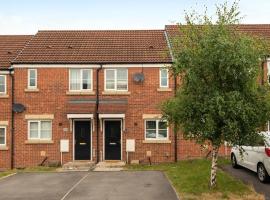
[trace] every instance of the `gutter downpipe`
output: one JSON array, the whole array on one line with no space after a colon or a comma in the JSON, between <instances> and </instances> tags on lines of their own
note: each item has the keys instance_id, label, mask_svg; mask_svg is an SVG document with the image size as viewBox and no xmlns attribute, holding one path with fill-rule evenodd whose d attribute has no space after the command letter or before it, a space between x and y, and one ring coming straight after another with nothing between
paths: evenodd
<instances>
[{"instance_id":1,"label":"gutter downpipe","mask_svg":"<svg viewBox=\"0 0 270 200\"><path fill-rule=\"evenodd\" d=\"M11 139L11 159L10 168L13 169L14 167L14 151L15 153L14 148L14 113L13 109L14 101L14 86L15 82L14 75L14 70L11 68L9 68L9 74L11 78L11 137L10 135Z\"/></svg>"},{"instance_id":2,"label":"gutter downpipe","mask_svg":"<svg viewBox=\"0 0 270 200\"><path fill-rule=\"evenodd\" d=\"M103 66L101 64L100 66L97 70L96 75L96 107L95 111L96 111L95 115L96 119L96 127L97 139L96 137L97 141L97 147L96 154L97 158L96 162L97 164L100 160L99 145L99 111L98 113L99 107L99 73Z\"/></svg>"}]
</instances>

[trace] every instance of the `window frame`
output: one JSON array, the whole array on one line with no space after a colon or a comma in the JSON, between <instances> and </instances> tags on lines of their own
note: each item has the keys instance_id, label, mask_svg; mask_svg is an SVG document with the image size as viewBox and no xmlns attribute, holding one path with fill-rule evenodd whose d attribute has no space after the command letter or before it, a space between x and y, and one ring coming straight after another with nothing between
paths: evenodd
<instances>
[{"instance_id":1,"label":"window frame","mask_svg":"<svg viewBox=\"0 0 270 200\"><path fill-rule=\"evenodd\" d=\"M164 122L169 123L165 120L157 119L146 119L144 120L145 126L144 124L145 134L145 140L168 140L169 138L169 127L167 123L167 129L166 127L167 132L167 136L166 138L162 138L158 137L159 131L159 122ZM156 137L154 138L147 138L147 133L146 129L147 131L146 125L148 121L155 121L156 125ZM164 129L163 129L161 130L166 130Z\"/></svg>"},{"instance_id":2,"label":"window frame","mask_svg":"<svg viewBox=\"0 0 270 200\"><path fill-rule=\"evenodd\" d=\"M128 90L128 84L129 86L128 82L129 78L128 80L128 69L126 68L107 68L109 69L105 69L104 76L104 90L107 91L123 92L127 92ZM118 83L117 74L117 70L119 70L120 69L124 69L126 70L127 80L126 78L127 85L127 89L123 90L121 90L117 89L117 81ZM114 89L108 89L107 86L107 71L110 70L114 71Z\"/></svg>"},{"instance_id":3,"label":"window frame","mask_svg":"<svg viewBox=\"0 0 270 200\"><path fill-rule=\"evenodd\" d=\"M6 75L0 75L0 77L4 77L4 92L1 92L0 90L0 95L4 95L7 94L7 79Z\"/></svg>"},{"instance_id":4,"label":"window frame","mask_svg":"<svg viewBox=\"0 0 270 200\"><path fill-rule=\"evenodd\" d=\"M52 135L53 131L52 120L28 120L28 140L46 140L44 141L52 140ZM50 122L51 128L51 137L49 138L41 138L41 122ZM36 138L31 138L30 135L30 124L33 123L38 123L38 137Z\"/></svg>"},{"instance_id":5,"label":"window frame","mask_svg":"<svg viewBox=\"0 0 270 200\"><path fill-rule=\"evenodd\" d=\"M169 70L166 68L160 68L159 71L159 87L162 88L169 88ZM162 81L161 72L162 70L166 70L167 72L167 76L166 79L167 77L167 82L166 86L162 86Z\"/></svg>"},{"instance_id":6,"label":"window frame","mask_svg":"<svg viewBox=\"0 0 270 200\"><path fill-rule=\"evenodd\" d=\"M29 69L28 70L28 83L27 88L30 89L37 89L37 69L31 69L33 68ZM31 83L30 79L31 81L30 72L30 71L34 71L35 73L35 86L30 86L30 81Z\"/></svg>"},{"instance_id":7,"label":"window frame","mask_svg":"<svg viewBox=\"0 0 270 200\"><path fill-rule=\"evenodd\" d=\"M93 70L91 69L85 69L87 68L82 69L74 68L70 68L69 71L69 91L72 92L89 92L93 91ZM80 70L80 89L78 90L71 89L71 70ZM90 71L90 87L91 85L90 89L83 89L83 71L87 71L85 70Z\"/></svg>"},{"instance_id":8,"label":"window frame","mask_svg":"<svg viewBox=\"0 0 270 200\"><path fill-rule=\"evenodd\" d=\"M270 61L268 58L266 62L267 68L267 82L270 86Z\"/></svg>"},{"instance_id":9,"label":"window frame","mask_svg":"<svg viewBox=\"0 0 270 200\"><path fill-rule=\"evenodd\" d=\"M0 144L0 146L6 146L7 144L7 127L5 126L0 126L0 130L1 129L3 128L4 130L4 144Z\"/></svg>"}]
</instances>

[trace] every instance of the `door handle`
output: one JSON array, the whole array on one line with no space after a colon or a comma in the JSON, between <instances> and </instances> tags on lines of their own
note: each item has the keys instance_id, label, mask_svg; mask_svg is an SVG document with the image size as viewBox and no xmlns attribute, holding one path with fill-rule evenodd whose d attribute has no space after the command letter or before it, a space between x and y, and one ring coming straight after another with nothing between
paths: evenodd
<instances>
[{"instance_id":1,"label":"door handle","mask_svg":"<svg viewBox=\"0 0 270 200\"><path fill-rule=\"evenodd\" d=\"M118 143L112 142L108 143L111 145L116 145Z\"/></svg>"},{"instance_id":2,"label":"door handle","mask_svg":"<svg viewBox=\"0 0 270 200\"><path fill-rule=\"evenodd\" d=\"M87 144L83 142L81 143L79 144L81 145L85 145Z\"/></svg>"}]
</instances>

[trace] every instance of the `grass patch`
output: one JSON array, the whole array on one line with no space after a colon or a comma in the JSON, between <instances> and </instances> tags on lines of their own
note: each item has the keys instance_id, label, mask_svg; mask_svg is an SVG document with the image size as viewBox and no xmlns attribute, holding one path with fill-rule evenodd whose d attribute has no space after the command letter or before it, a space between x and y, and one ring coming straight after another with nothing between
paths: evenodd
<instances>
[{"instance_id":1,"label":"grass patch","mask_svg":"<svg viewBox=\"0 0 270 200\"><path fill-rule=\"evenodd\" d=\"M210 172L210 161L203 159L196 160L181 161L177 163L163 164L148 166L150 165L131 165L127 166L127 170L159 170L164 171L172 183L182 199L204 199L204 195L208 197L205 199L212 199L209 197L213 196L213 199L231 199L231 196L235 196L233 198L246 196L249 195L256 195L256 194L251 187L246 185L240 181L235 179L223 171L219 169L217 177L218 184L216 188L212 190L208 187ZM221 159L219 165L227 164L229 162L227 160Z\"/></svg>"},{"instance_id":2,"label":"grass patch","mask_svg":"<svg viewBox=\"0 0 270 200\"><path fill-rule=\"evenodd\" d=\"M21 169L8 170L6 171L0 172L0 178L7 176L14 173L27 172L55 172L57 168L56 167L52 167L38 166L34 166L36 167L32 167Z\"/></svg>"},{"instance_id":3,"label":"grass patch","mask_svg":"<svg viewBox=\"0 0 270 200\"><path fill-rule=\"evenodd\" d=\"M57 168L58 167L52 167L40 166L36 166L34 167L30 167L22 169L18 169L15 171L20 172L55 172Z\"/></svg>"},{"instance_id":4,"label":"grass patch","mask_svg":"<svg viewBox=\"0 0 270 200\"><path fill-rule=\"evenodd\" d=\"M11 174L15 173L15 171L11 170L7 170L9 171L0 172L0 178L2 178Z\"/></svg>"}]
</instances>

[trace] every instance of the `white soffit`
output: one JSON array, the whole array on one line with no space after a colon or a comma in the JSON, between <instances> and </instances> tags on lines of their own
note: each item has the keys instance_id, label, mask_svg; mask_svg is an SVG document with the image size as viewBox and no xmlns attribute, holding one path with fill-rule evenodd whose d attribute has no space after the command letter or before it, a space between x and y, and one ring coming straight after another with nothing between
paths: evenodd
<instances>
[{"instance_id":1,"label":"white soffit","mask_svg":"<svg viewBox=\"0 0 270 200\"><path fill-rule=\"evenodd\" d=\"M102 65L102 67L105 68L142 68L140 67L147 68L164 68L169 67L172 65L170 64L159 64L153 63L155 64L101 64L101 65L95 64L15 64L10 68L72 68L98 68Z\"/></svg>"},{"instance_id":2,"label":"white soffit","mask_svg":"<svg viewBox=\"0 0 270 200\"><path fill-rule=\"evenodd\" d=\"M164 68L169 67L172 65L170 64L107 64L103 65L103 68L142 68L140 67L145 68Z\"/></svg>"},{"instance_id":3,"label":"white soffit","mask_svg":"<svg viewBox=\"0 0 270 200\"><path fill-rule=\"evenodd\" d=\"M11 68L99 68L100 66L101 65L87 64L15 64L11 66L13 67Z\"/></svg>"}]
</instances>

